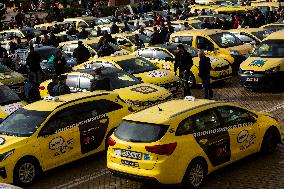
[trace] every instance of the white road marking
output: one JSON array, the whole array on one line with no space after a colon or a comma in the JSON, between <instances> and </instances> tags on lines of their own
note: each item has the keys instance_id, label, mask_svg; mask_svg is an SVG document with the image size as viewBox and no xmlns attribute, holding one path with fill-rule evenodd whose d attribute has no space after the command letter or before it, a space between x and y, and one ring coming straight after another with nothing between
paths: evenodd
<instances>
[{"instance_id":1,"label":"white road marking","mask_svg":"<svg viewBox=\"0 0 284 189\"><path fill-rule=\"evenodd\" d=\"M105 169L102 169L98 172L88 175L87 175L77 178L76 179L66 183L65 184L54 187L51 189L67 189L72 188L84 183L88 182L97 178L105 175L109 173L108 169L104 168Z\"/></svg>"},{"instance_id":2,"label":"white road marking","mask_svg":"<svg viewBox=\"0 0 284 189\"><path fill-rule=\"evenodd\" d=\"M262 111L269 113L280 109L284 108L284 102L282 103L281 103L272 107L268 109Z\"/></svg>"}]
</instances>

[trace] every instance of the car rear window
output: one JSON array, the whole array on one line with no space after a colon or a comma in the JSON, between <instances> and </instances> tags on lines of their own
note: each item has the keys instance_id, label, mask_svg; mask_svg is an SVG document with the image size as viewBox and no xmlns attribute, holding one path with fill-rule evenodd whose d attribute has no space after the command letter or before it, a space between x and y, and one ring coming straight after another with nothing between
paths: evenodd
<instances>
[{"instance_id":1,"label":"car rear window","mask_svg":"<svg viewBox=\"0 0 284 189\"><path fill-rule=\"evenodd\" d=\"M143 142L145 143L150 142L154 142L161 139L164 136L168 129L168 126L145 123L126 121L122 121L118 128L117 128L115 132L115 136L122 140L126 141L135 142Z\"/></svg>"}]
</instances>

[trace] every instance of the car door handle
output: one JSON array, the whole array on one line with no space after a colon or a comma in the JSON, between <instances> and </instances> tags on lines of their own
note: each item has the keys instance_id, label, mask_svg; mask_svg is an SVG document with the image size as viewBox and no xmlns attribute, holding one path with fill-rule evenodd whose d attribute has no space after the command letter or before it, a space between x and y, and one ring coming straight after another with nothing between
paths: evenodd
<instances>
[{"instance_id":1,"label":"car door handle","mask_svg":"<svg viewBox=\"0 0 284 189\"><path fill-rule=\"evenodd\" d=\"M208 141L208 139L201 139L203 140L199 140L199 143L203 144L203 145L207 143Z\"/></svg>"}]
</instances>

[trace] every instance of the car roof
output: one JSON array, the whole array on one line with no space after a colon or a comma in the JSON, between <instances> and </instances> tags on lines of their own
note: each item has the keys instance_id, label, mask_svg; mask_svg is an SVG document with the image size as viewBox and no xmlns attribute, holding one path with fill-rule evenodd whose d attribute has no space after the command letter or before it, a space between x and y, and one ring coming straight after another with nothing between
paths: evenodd
<instances>
[{"instance_id":1,"label":"car roof","mask_svg":"<svg viewBox=\"0 0 284 189\"><path fill-rule=\"evenodd\" d=\"M131 115L124 117L125 120L141 122L160 124L167 124L171 119L176 117L191 110L197 109L197 108L205 106L212 104L221 104L221 102L217 102L212 100L198 99L197 99L193 101L187 100L173 100L165 102L160 104L140 111Z\"/></svg>"},{"instance_id":2,"label":"car roof","mask_svg":"<svg viewBox=\"0 0 284 189\"><path fill-rule=\"evenodd\" d=\"M39 111L52 111L58 107L67 103L69 103L73 101L77 101L84 98L99 96L104 95L116 94L116 93L101 91L96 91L92 92L88 92L74 93L58 96L59 100L58 101L46 100L43 99L27 105L23 108L25 109Z\"/></svg>"},{"instance_id":3,"label":"car roof","mask_svg":"<svg viewBox=\"0 0 284 189\"><path fill-rule=\"evenodd\" d=\"M106 61L111 60L115 62L120 61L131 59L136 58L140 58L134 55L123 55L121 56L107 56L93 60L96 61Z\"/></svg>"},{"instance_id":4,"label":"car roof","mask_svg":"<svg viewBox=\"0 0 284 189\"><path fill-rule=\"evenodd\" d=\"M278 39L283 40L284 38L284 30L280 30L280 31L275 32L271 34L267 37L266 36L265 40L278 40L276 39L280 40Z\"/></svg>"},{"instance_id":5,"label":"car roof","mask_svg":"<svg viewBox=\"0 0 284 189\"><path fill-rule=\"evenodd\" d=\"M172 34L172 36L180 36L195 35L210 35L218 33L226 32L228 32L223 30L209 29L198 29L196 30L179 31Z\"/></svg>"},{"instance_id":6,"label":"car roof","mask_svg":"<svg viewBox=\"0 0 284 189\"><path fill-rule=\"evenodd\" d=\"M227 31L232 32L246 32L250 33L253 32L257 32L266 30L268 29L260 28L241 28L239 29L232 29Z\"/></svg>"}]
</instances>

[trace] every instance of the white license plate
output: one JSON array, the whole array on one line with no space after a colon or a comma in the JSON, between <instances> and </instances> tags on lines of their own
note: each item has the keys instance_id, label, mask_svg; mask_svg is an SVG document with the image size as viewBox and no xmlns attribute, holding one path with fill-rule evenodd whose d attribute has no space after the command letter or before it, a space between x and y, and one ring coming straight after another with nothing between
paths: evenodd
<instances>
[{"instance_id":1,"label":"white license plate","mask_svg":"<svg viewBox=\"0 0 284 189\"><path fill-rule=\"evenodd\" d=\"M254 77L249 77L245 79L247 80L245 81L250 82L258 82L258 78Z\"/></svg>"},{"instance_id":2,"label":"white license plate","mask_svg":"<svg viewBox=\"0 0 284 189\"><path fill-rule=\"evenodd\" d=\"M142 153L138 152L135 152L127 150L121 150L121 157L125 157L133 159L140 160L142 159Z\"/></svg>"},{"instance_id":3,"label":"white license plate","mask_svg":"<svg viewBox=\"0 0 284 189\"><path fill-rule=\"evenodd\" d=\"M125 160L121 160L121 163L128 166L139 167L139 166L138 162L136 162Z\"/></svg>"}]
</instances>

